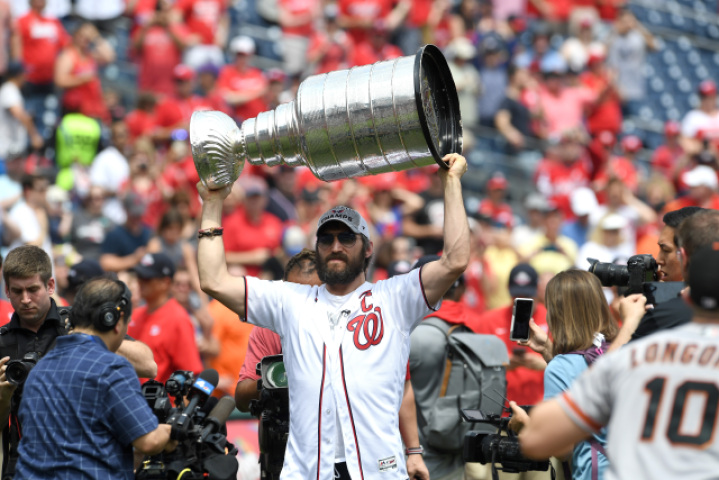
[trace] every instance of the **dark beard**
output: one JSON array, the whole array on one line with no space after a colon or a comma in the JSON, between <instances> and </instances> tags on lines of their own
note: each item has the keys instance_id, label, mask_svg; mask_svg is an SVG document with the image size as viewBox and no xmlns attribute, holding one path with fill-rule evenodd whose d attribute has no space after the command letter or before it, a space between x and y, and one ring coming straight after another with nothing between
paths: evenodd
<instances>
[{"instance_id":1,"label":"dark beard","mask_svg":"<svg viewBox=\"0 0 719 480\"><path fill-rule=\"evenodd\" d=\"M317 273L320 280L327 285L348 285L364 272L364 258L360 256L349 260L347 256L334 254L330 255L326 258L321 258L318 253ZM343 259L346 263L345 267L341 270L328 270L328 262L332 259Z\"/></svg>"}]
</instances>

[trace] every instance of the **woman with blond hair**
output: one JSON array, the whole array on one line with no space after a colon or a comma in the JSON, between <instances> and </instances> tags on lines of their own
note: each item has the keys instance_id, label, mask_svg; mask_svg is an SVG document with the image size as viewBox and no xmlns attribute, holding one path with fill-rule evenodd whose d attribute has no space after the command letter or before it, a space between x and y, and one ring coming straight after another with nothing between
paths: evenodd
<instances>
[{"instance_id":1,"label":"woman with blond hair","mask_svg":"<svg viewBox=\"0 0 719 480\"><path fill-rule=\"evenodd\" d=\"M606 352L618 332L618 326L611 314L598 278L589 272L580 270L569 270L558 273L547 285L546 294L547 322L551 338L540 328L530 321L531 332L529 342L522 342L543 356L548 363L544 378L544 400L551 399L569 388L574 380L591 365L596 358ZM565 452L571 455L571 479L600 480L609 461L603 453L607 435L603 432L574 446L573 451ZM512 402L516 417L512 423L515 430L526 424L529 418ZM569 477L565 467L565 479Z\"/></svg>"}]
</instances>

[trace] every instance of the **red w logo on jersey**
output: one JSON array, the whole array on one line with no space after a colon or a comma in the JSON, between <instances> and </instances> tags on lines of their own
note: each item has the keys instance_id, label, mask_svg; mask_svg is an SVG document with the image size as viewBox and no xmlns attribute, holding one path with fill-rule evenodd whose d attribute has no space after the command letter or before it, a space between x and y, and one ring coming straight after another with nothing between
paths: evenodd
<instances>
[{"instance_id":1,"label":"red w logo on jersey","mask_svg":"<svg viewBox=\"0 0 719 480\"><path fill-rule=\"evenodd\" d=\"M373 294L369 290L361 294L361 307L364 314L356 317L349 321L347 326L348 330L354 332L353 340L357 349L361 350L365 350L373 345L377 345L382 341L384 329L381 309L379 306L374 307L372 303L367 304L367 299Z\"/></svg>"}]
</instances>

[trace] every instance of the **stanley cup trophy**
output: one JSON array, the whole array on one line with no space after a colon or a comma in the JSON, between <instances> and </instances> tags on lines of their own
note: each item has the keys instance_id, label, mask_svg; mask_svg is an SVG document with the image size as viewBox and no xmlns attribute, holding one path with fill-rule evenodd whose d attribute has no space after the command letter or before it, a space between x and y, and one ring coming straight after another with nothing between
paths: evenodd
<instances>
[{"instance_id":1,"label":"stanley cup trophy","mask_svg":"<svg viewBox=\"0 0 719 480\"><path fill-rule=\"evenodd\" d=\"M252 164L307 166L318 179L328 181L409 169L437 163L447 169L442 159L445 154L462 152L462 128L457 92L446 61L439 48L427 44L415 55L310 77L301 83L295 100L243 122L240 129L228 115L214 111L193 112L190 125L190 137L194 162L200 178L209 189L220 189L235 182L247 161Z\"/></svg>"}]
</instances>

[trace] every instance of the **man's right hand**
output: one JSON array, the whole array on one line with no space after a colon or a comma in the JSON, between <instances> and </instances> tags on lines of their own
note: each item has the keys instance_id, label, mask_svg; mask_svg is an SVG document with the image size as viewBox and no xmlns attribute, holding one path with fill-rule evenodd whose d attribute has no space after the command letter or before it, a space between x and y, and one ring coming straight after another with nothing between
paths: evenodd
<instances>
[{"instance_id":1,"label":"man's right hand","mask_svg":"<svg viewBox=\"0 0 719 480\"><path fill-rule=\"evenodd\" d=\"M10 400L15 391L17 386L7 381L6 375L7 363L11 358L7 356L0 359L0 404L9 405Z\"/></svg>"},{"instance_id":2,"label":"man's right hand","mask_svg":"<svg viewBox=\"0 0 719 480\"><path fill-rule=\"evenodd\" d=\"M202 181L197 183L197 189L200 196L203 202L223 202L228 197L232 190L232 184L226 186L220 189L214 190L208 189Z\"/></svg>"}]
</instances>

